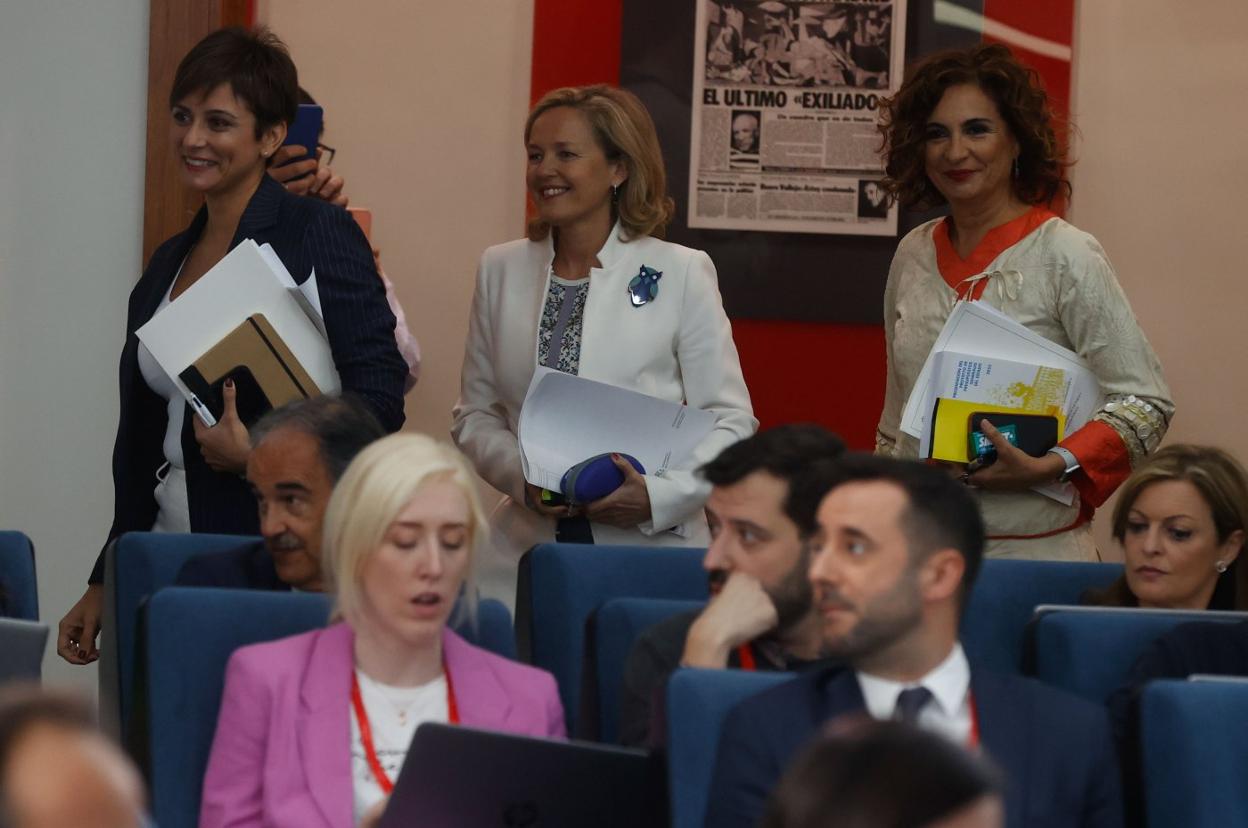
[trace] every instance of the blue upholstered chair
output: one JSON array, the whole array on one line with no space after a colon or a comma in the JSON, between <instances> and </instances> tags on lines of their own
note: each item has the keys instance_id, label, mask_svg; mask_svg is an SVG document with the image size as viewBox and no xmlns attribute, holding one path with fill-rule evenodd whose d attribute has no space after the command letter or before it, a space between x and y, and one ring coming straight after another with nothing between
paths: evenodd
<instances>
[{"instance_id":1,"label":"blue upholstered chair","mask_svg":"<svg viewBox=\"0 0 1248 828\"><path fill-rule=\"evenodd\" d=\"M329 615L330 599L322 594L171 587L158 591L145 606L145 639L147 672L145 692L148 715L150 778L153 817L162 828L192 828L196 825L204 775L220 707L225 668L230 655L241 646L271 640L324 626ZM498 601L480 601L477 626L464 623L454 629L467 640L506 657L514 654L514 638L509 611Z\"/></svg>"},{"instance_id":2,"label":"blue upholstered chair","mask_svg":"<svg viewBox=\"0 0 1248 828\"><path fill-rule=\"evenodd\" d=\"M1219 828L1248 825L1248 789L1243 780L1243 771L1248 765L1248 740L1244 736L1244 723L1248 721L1248 681L1223 679L1204 681L1159 680L1146 686L1141 698L1141 744L1143 755L1143 782L1148 826L1182 826L1186 828Z\"/></svg>"},{"instance_id":3,"label":"blue upholstered chair","mask_svg":"<svg viewBox=\"0 0 1248 828\"><path fill-rule=\"evenodd\" d=\"M0 590L3 594L2 614L13 618L38 621L38 600L36 571L33 544L24 533L16 531L0 531Z\"/></svg>"},{"instance_id":4,"label":"blue upholstered chair","mask_svg":"<svg viewBox=\"0 0 1248 828\"><path fill-rule=\"evenodd\" d=\"M575 714L579 707L585 625L590 614L611 597L640 597L706 601L708 595L707 580L701 564L705 549L673 547L621 547L569 544L548 544L535 547L522 558L516 609L516 625L521 657L555 675L568 721L568 732L577 732Z\"/></svg>"},{"instance_id":5,"label":"blue upholstered chair","mask_svg":"<svg viewBox=\"0 0 1248 828\"><path fill-rule=\"evenodd\" d=\"M668 728L668 774L671 805L672 828L703 828L722 725L727 713L742 700L792 678L793 674L721 670L680 669L674 674L668 684L666 697Z\"/></svg>"},{"instance_id":6,"label":"blue upholstered chair","mask_svg":"<svg viewBox=\"0 0 1248 828\"><path fill-rule=\"evenodd\" d=\"M1031 629L1035 676L1041 680L1102 704L1111 693L1124 683L1133 664L1154 640L1177 625L1197 621L1239 622L1248 618L1248 613L1093 607L1041 607Z\"/></svg>"},{"instance_id":7,"label":"blue upholstered chair","mask_svg":"<svg viewBox=\"0 0 1248 828\"><path fill-rule=\"evenodd\" d=\"M1020 673L1023 669L1026 629L1037 606L1045 604L1076 604L1081 593L1090 588L1106 586L1122 573L1121 564L1109 564L1017 560L985 560L961 624L961 640L971 662L981 667L1005 673Z\"/></svg>"},{"instance_id":8,"label":"blue upholstered chair","mask_svg":"<svg viewBox=\"0 0 1248 828\"><path fill-rule=\"evenodd\" d=\"M195 555L228 550L258 540L257 538L231 535L152 533L127 533L120 538L114 548L113 581L112 587L115 612L119 718L123 734L130 732L133 701L136 651L138 647L137 628L140 605L159 589L173 583L183 563Z\"/></svg>"},{"instance_id":9,"label":"blue upholstered chair","mask_svg":"<svg viewBox=\"0 0 1248 828\"><path fill-rule=\"evenodd\" d=\"M624 668L633 644L647 628L677 614L699 610L706 604L702 601L640 598L616 598L606 601L590 618L591 638L586 649L587 659L583 667L587 681L582 686L583 691L578 725L582 736L605 742L616 742L619 737L619 719Z\"/></svg>"}]
</instances>

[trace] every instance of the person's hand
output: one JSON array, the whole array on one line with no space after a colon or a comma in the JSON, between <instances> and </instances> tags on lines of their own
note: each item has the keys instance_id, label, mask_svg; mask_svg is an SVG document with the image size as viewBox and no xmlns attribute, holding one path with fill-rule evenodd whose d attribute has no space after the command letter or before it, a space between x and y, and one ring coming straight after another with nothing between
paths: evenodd
<instances>
[{"instance_id":1,"label":"person's hand","mask_svg":"<svg viewBox=\"0 0 1248 828\"><path fill-rule=\"evenodd\" d=\"M282 145L274 154L268 168L268 174L277 181L285 186L287 190L297 195L306 195L311 183L310 174L318 169L318 160L305 158L308 149L298 145Z\"/></svg>"},{"instance_id":2,"label":"person's hand","mask_svg":"<svg viewBox=\"0 0 1248 828\"><path fill-rule=\"evenodd\" d=\"M997 453L997 459L992 464L982 468L974 461L968 465L964 481L967 485L988 490L1003 491L1021 491L1037 486L1056 482L1065 470L1065 462L1055 454L1047 454L1042 457L1032 457L1013 445L987 419L980 421L980 430L992 443Z\"/></svg>"},{"instance_id":3,"label":"person's hand","mask_svg":"<svg viewBox=\"0 0 1248 828\"><path fill-rule=\"evenodd\" d=\"M104 597L102 584L90 584L82 597L66 614L60 621L58 629L57 652L63 659L72 664L83 665L96 661L100 655L95 641L99 632Z\"/></svg>"},{"instance_id":4,"label":"person's hand","mask_svg":"<svg viewBox=\"0 0 1248 828\"><path fill-rule=\"evenodd\" d=\"M525 482L525 502L529 508L541 515L557 519L571 516L573 510L567 505L551 505L543 503L541 499L542 488L530 483Z\"/></svg>"},{"instance_id":5,"label":"person's hand","mask_svg":"<svg viewBox=\"0 0 1248 828\"><path fill-rule=\"evenodd\" d=\"M740 571L733 571L721 589L695 621L688 634L681 662L683 666L720 669L725 667L731 650L775 628L779 619L774 604L757 579Z\"/></svg>"},{"instance_id":6,"label":"person's hand","mask_svg":"<svg viewBox=\"0 0 1248 828\"><path fill-rule=\"evenodd\" d=\"M324 151L317 149L316 159L306 159L307 148L296 145L284 145L277 150L268 169L269 174L293 194L316 197L345 208L349 201L344 192L345 182L341 176L334 174L331 168L319 164Z\"/></svg>"},{"instance_id":7,"label":"person's hand","mask_svg":"<svg viewBox=\"0 0 1248 828\"><path fill-rule=\"evenodd\" d=\"M223 387L223 414L214 427L205 426L198 416L192 415L194 434L206 463L215 471L243 474L251 447L247 428L238 417L236 409L236 388L232 380L227 380Z\"/></svg>"},{"instance_id":8,"label":"person's hand","mask_svg":"<svg viewBox=\"0 0 1248 828\"><path fill-rule=\"evenodd\" d=\"M306 194L323 200L344 208L348 207L349 199L343 192L345 184L344 180L341 176L337 175L327 166L320 166L311 178L311 182Z\"/></svg>"},{"instance_id":9,"label":"person's hand","mask_svg":"<svg viewBox=\"0 0 1248 828\"><path fill-rule=\"evenodd\" d=\"M644 477L629 463L617 454L612 454L611 459L624 476L624 483L609 495L585 505L585 514L589 521L624 528L632 528L651 519L651 505Z\"/></svg>"}]
</instances>

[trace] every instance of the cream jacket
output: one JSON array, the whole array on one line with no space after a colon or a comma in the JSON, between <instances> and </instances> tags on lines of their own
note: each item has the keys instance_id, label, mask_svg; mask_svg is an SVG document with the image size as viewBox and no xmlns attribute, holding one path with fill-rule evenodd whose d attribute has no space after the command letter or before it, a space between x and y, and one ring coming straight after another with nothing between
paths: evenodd
<instances>
[{"instance_id":1,"label":"cream jacket","mask_svg":"<svg viewBox=\"0 0 1248 828\"><path fill-rule=\"evenodd\" d=\"M729 445L752 434L757 427L728 320L722 306L714 266L706 253L649 237L623 242L617 225L597 257L602 266L592 270L584 314L578 375L716 413L716 425L687 462L661 477L645 476L653 519L630 530L593 524L594 539L600 544L705 545L709 540L702 508L710 489L693 471ZM483 550L476 571L481 593L513 604L518 559L531 545L554 540L554 522L524 507L524 484L517 433L520 411L537 363L538 326L554 253L550 239L540 242L519 240L488 248L480 260L462 371L460 398L453 411L452 437L487 482L506 496L492 513L492 550ZM631 306L627 286L643 265L662 272L656 299L639 307Z\"/></svg>"},{"instance_id":2,"label":"cream jacket","mask_svg":"<svg viewBox=\"0 0 1248 828\"><path fill-rule=\"evenodd\" d=\"M1113 427L1125 443L1133 466L1158 446L1175 409L1158 360L1136 320L1102 247L1093 237L1054 217L998 256L984 271L993 275L981 299L1033 331L1087 359L1099 381L1106 401L1093 417ZM877 452L905 458L918 458L918 440L900 431L900 416L927 357L953 307L956 295L939 274L932 233L940 219L916 227L901 241L890 268L883 306L888 365L885 401L877 432ZM978 492L989 535L1030 535L1057 530L1074 522L1080 502L1068 507L1033 492Z\"/></svg>"}]
</instances>

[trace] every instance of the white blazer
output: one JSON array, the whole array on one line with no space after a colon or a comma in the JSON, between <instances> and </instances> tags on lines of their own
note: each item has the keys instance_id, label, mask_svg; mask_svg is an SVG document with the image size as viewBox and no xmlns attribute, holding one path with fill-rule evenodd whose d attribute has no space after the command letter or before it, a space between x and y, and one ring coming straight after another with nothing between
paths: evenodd
<instances>
[{"instance_id":1,"label":"white blazer","mask_svg":"<svg viewBox=\"0 0 1248 828\"><path fill-rule=\"evenodd\" d=\"M663 477L645 476L653 519L632 529L593 524L594 539L601 544L704 545L710 540L702 508L710 487L693 472L729 445L751 435L757 427L728 320L722 306L714 266L706 253L649 237L624 242L617 224L597 258L603 267L592 269L583 323L578 375L716 413L716 426L681 467L668 470ZM479 265L461 379L461 396L453 411L452 437L486 481L505 495L492 516L492 549L483 549L477 564L477 582L483 594L513 604L518 558L535 543L554 541L555 522L524 507L524 481L517 436L520 411L536 367L539 319L547 294L554 251L550 237L543 241L518 240L486 249ZM631 305L627 286L643 265L662 272L656 298L639 308Z\"/></svg>"}]
</instances>

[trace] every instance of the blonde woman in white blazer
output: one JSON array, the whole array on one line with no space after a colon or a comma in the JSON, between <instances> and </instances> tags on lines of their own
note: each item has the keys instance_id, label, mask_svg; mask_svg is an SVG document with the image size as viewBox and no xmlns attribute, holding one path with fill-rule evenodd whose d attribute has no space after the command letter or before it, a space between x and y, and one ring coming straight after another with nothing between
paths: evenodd
<instances>
[{"instance_id":1,"label":"blonde woman in white blazer","mask_svg":"<svg viewBox=\"0 0 1248 828\"><path fill-rule=\"evenodd\" d=\"M484 594L513 603L518 559L533 544L552 541L578 517L588 519L594 544L702 545L710 540L702 508L710 487L694 472L727 446L753 433L757 427L712 263L707 254L658 239L675 208L666 194L662 158L651 118L635 95L615 88L594 86L552 91L535 106L526 123L527 185L537 211L526 238L486 249L479 266L462 374L460 399L453 412L453 438L484 479L505 495L492 517L493 549L481 556L478 581ZM522 403L538 364L716 413L716 425L688 462L660 477L639 474L620 460L626 483L613 494L580 508L542 504L539 490L523 479L517 431Z\"/></svg>"}]
</instances>

